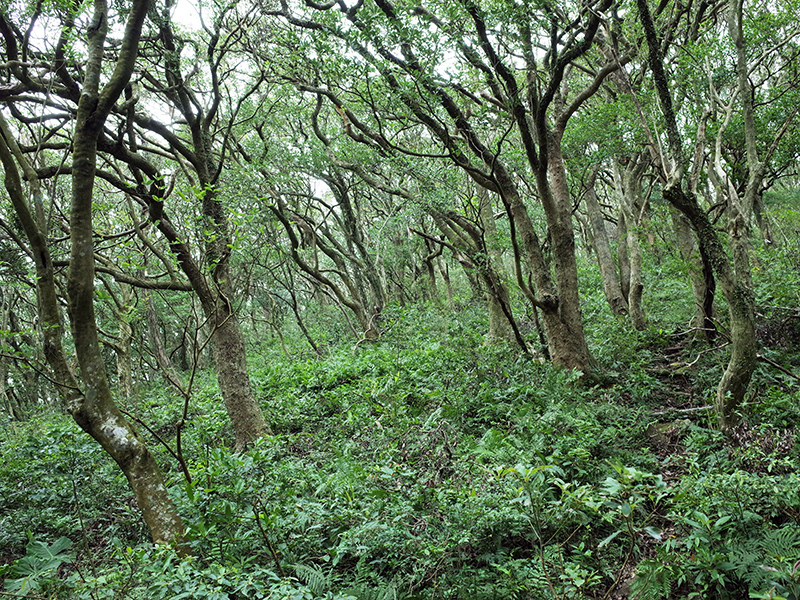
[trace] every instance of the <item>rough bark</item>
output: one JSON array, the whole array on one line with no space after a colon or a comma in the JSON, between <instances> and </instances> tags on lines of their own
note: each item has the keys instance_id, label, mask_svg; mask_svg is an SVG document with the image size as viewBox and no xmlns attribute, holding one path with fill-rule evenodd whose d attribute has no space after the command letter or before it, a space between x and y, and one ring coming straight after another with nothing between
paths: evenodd
<instances>
[{"instance_id":1,"label":"rough bark","mask_svg":"<svg viewBox=\"0 0 800 600\"><path fill-rule=\"evenodd\" d=\"M135 0L129 15L115 70L106 86L100 91L101 69L108 23L108 8L104 0L95 0L92 24L89 28L88 61L74 129L72 162L73 166L70 220L70 268L67 280L68 306L72 334L84 389L81 396L74 398L70 409L77 423L101 444L123 470L134 492L154 542L180 542L183 534L183 524L163 483L163 479L153 457L138 434L117 408L112 399L98 337L94 306L94 256L92 206L97 156L97 140L109 112L127 84L133 69L143 22L148 8L147 0Z\"/></svg>"},{"instance_id":2,"label":"rough bark","mask_svg":"<svg viewBox=\"0 0 800 600\"><path fill-rule=\"evenodd\" d=\"M249 375L246 356L246 344L242 330L229 299L232 293L227 275L222 273L217 286L217 292L213 298L214 308L209 307L208 302L203 303L204 313L210 317L209 324L212 328L212 345L218 381L228 415L233 425L235 434L235 449L242 452L257 439L271 434L271 430L266 420L253 390Z\"/></svg>"},{"instance_id":3,"label":"rough bark","mask_svg":"<svg viewBox=\"0 0 800 600\"><path fill-rule=\"evenodd\" d=\"M546 307L541 307L553 363L587 372L594 369L595 362L589 350L584 333L580 305L574 235L571 216L571 199L567 183L566 171L561 150L562 128L548 134L546 173L540 168L535 175L541 202L545 208L548 230L552 246L552 259L558 307L556 313Z\"/></svg>"},{"instance_id":4,"label":"rough bark","mask_svg":"<svg viewBox=\"0 0 800 600\"><path fill-rule=\"evenodd\" d=\"M237 319L228 319L217 323L213 334L214 338L213 350L215 362L218 368L219 387L227 391L223 396L227 412L234 427L238 450L242 450L259 438L269 434L270 430L257 403L253 401L254 395L248 373L246 361L246 349L244 343L244 337ZM224 368L218 367L223 364Z\"/></svg>"}]
</instances>

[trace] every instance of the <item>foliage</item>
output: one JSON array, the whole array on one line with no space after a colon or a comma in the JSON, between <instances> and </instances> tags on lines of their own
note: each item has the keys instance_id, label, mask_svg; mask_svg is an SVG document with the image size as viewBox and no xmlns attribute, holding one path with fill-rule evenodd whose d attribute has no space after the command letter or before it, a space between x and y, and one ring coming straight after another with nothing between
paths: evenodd
<instances>
[{"instance_id":1,"label":"foliage","mask_svg":"<svg viewBox=\"0 0 800 600\"><path fill-rule=\"evenodd\" d=\"M70 159L86 61L84 34L95 36L86 6L61 1L2 3L4 145L14 136L47 192L40 199L27 170L24 182L54 261L54 284L62 307L72 307L64 276L74 232L86 234L95 255L94 305L107 378L165 474L164 480L185 524L185 547L153 546L118 465L52 401L56 394L42 347L32 249L4 191L0 204L0 575L8 594L52 598L211 598L410 600L603 598L800 598L800 192L797 191L797 136L789 135L797 104L797 0L743 6L758 160L772 152L748 226L760 361L744 402L741 425L722 435L709 409L727 359L729 320L719 293L714 317L718 333L712 344L695 330L696 300L689 282L673 212L662 195L672 161L658 155L664 140L642 38L632 6L571 3L554 8L543 2L201 3L197 22L167 26L170 3L151 10L133 76L105 124L98 147L91 233L68 223L70 189L65 177L82 171ZM656 16L682 139L687 180L720 233L727 225L725 202L740 199L749 171L735 52L720 6L706 3L660 3ZM617 267L622 272L625 245L614 166L639 164L643 167L635 224L641 246L646 330L634 331L624 319L611 318L581 205L587 173L592 171ZM576 292L597 372L591 375L552 367L542 346L541 305L569 295L532 300L522 290L551 277L568 293ZM224 352L213 350L214 326L234 324L247 338L248 377L272 432L233 452L233 431L217 375L225 374ZM487 342L487 292L476 275L490 263L507 289L518 335L532 351ZM105 17L121 33L127 9L114 4ZM488 217L476 206L475 184L491 192ZM522 231L512 213L527 211L539 240ZM566 289L574 251L580 290ZM122 45L109 38L104 70ZM506 212L507 191L520 192L520 204ZM549 147L535 151L523 125ZM589 23L599 25L593 41L583 44ZM465 258L459 241L481 250ZM70 357L75 349L69 333L62 340Z\"/></svg>"},{"instance_id":2,"label":"foliage","mask_svg":"<svg viewBox=\"0 0 800 600\"><path fill-rule=\"evenodd\" d=\"M68 538L62 536L50 545L37 540L31 539L26 547L27 555L14 562L7 570L8 574L5 581L5 589L11 593L24 595L41 591L57 582L56 572L63 564L73 560L73 556L66 552L72 545L72 541Z\"/></svg>"}]
</instances>

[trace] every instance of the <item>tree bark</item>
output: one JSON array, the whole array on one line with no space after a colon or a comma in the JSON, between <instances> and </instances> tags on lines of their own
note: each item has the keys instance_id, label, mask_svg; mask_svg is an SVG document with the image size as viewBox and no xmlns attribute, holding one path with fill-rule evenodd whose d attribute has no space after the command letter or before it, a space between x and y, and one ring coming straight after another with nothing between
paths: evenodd
<instances>
[{"instance_id":1,"label":"tree bark","mask_svg":"<svg viewBox=\"0 0 800 600\"><path fill-rule=\"evenodd\" d=\"M586 186L584 197L592 233L593 245L599 266L605 297L614 316L622 316L628 314L628 304L621 288L604 220L596 194L595 184L596 184L597 169L594 169Z\"/></svg>"},{"instance_id":2,"label":"tree bark","mask_svg":"<svg viewBox=\"0 0 800 600\"><path fill-rule=\"evenodd\" d=\"M641 229L640 222L640 215L643 211L644 203L641 186L641 179L646 163L641 156L633 160L623 169L618 163L614 163L614 181L620 201L620 208L624 218L626 239L625 247L627 251L628 265L628 280L627 284L629 317L632 326L638 331L645 330L647 326L642 304L644 286L642 279L642 254L639 233Z\"/></svg>"},{"instance_id":3,"label":"tree bark","mask_svg":"<svg viewBox=\"0 0 800 600\"><path fill-rule=\"evenodd\" d=\"M545 147L547 151L546 173L541 168L536 171L537 186L545 211L552 248L552 257L557 307L541 306L552 359L555 364L588 372L595 368L595 362L588 348L583 327L580 305L574 235L571 216L571 200L567 183L566 171L561 150L562 129L549 134Z\"/></svg>"}]
</instances>

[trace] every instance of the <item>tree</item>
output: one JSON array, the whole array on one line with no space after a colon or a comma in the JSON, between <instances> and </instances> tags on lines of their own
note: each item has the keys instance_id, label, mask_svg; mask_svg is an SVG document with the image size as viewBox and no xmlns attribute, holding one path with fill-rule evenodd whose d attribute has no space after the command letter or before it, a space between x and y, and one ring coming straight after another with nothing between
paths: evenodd
<instances>
[{"instance_id":1,"label":"tree","mask_svg":"<svg viewBox=\"0 0 800 600\"><path fill-rule=\"evenodd\" d=\"M666 131L671 162L668 181L663 190L664 197L688 219L698 237L700 247L709 258L728 304L731 335L731 358L719 384L715 403L721 429L728 430L739 420L737 409L743 401L756 363L756 342L754 316L754 296L752 287L746 226L741 208L734 204L729 206L729 236L733 257L729 258L717 233L707 214L700 206L695 196L685 185L687 161L684 154L682 137L678 126L660 44L646 0L636 0L649 52L648 61L660 103Z\"/></svg>"},{"instance_id":2,"label":"tree","mask_svg":"<svg viewBox=\"0 0 800 600\"><path fill-rule=\"evenodd\" d=\"M234 246L220 179L225 167L231 130L244 100L256 91L262 80L258 75L233 105L223 101L240 82L228 80L235 74L226 61L247 22L234 22L233 31L222 33L222 26L231 7L219 9L210 27L204 21L195 41L176 33L172 21L173 2L167 1L162 8L152 10L157 35L145 46L146 59L151 65L137 73L152 102L163 102L179 116L186 129L177 131L134 107L139 98L128 89L129 106L123 117L127 123L116 136L110 131L105 150L128 166L133 180L130 185L134 196L146 208L149 219L166 239L193 291L199 300L210 329L211 342L221 394L235 431L235 447L241 450L270 431L251 384L248 371L245 340L234 308L235 298L230 261ZM188 242L188 237L168 216L166 205L166 182L161 170L144 145L149 143L149 136L159 136L166 145L167 152L191 183L193 189L184 195L199 204L202 226L201 242L204 252L204 265L197 261ZM181 61L181 52L188 42L203 49L209 80L207 94L193 84L201 78L198 62L187 73Z\"/></svg>"},{"instance_id":3,"label":"tree","mask_svg":"<svg viewBox=\"0 0 800 600\"><path fill-rule=\"evenodd\" d=\"M133 2L117 52L117 59L105 85L101 86L108 28L108 7L105 0L95 0L87 34L87 53L82 84L69 80L74 86L67 93L79 97L73 137L70 225L70 268L67 280L68 314L80 371L79 378L73 375L61 344L62 329L56 296L54 273L41 211L42 200L37 175L20 150L8 124L3 118L0 155L5 172L5 184L17 215L23 226L36 264L39 312L46 356L53 370L57 384L76 423L97 441L122 469L130 484L154 541L181 543L184 527L164 484L161 472L143 440L114 403L99 343L94 305L94 283L95 275L92 210L98 139L107 118L126 86L133 70L143 24L148 8L147 0ZM5 38L10 60L15 61L16 41L4 13L0 18L0 30ZM62 52L75 23L76 13L70 7L58 46ZM27 65L16 67L20 82L38 92L41 85L30 78ZM20 170L24 172L30 184L33 201L33 211L23 191ZM64 81L65 75L56 68L56 76Z\"/></svg>"},{"instance_id":4,"label":"tree","mask_svg":"<svg viewBox=\"0 0 800 600\"><path fill-rule=\"evenodd\" d=\"M517 283L532 303L541 310L553 361L562 366L591 370L593 361L586 345L580 314L570 200L560 145L568 120L617 67L615 63L581 65L589 77L579 80L573 67L590 50L601 22L600 15L611 2L570 6L574 12L528 6L485 6L469 1L423 7L379 1L365 4L307 3L307 12L283 4L273 13L299 29L314 33L313 43L297 35L293 43L309 45L308 52L327 57L324 65L313 70L297 66L294 58L284 76L302 90L326 99L341 116L347 134L385 155L416 155L403 142L409 131L423 126L426 132L415 139L427 139L439 147L416 156L448 158L483 187L499 195L512 221ZM520 189L520 178L528 168L533 177L553 250L551 259L542 252L542 243ZM524 152L520 162L513 158L508 137L513 131ZM522 86L515 75L515 56L523 56L526 81ZM531 267L536 292L527 285L523 261ZM339 53L348 66L327 58L333 52ZM544 46L543 61L533 49ZM569 85L577 85L581 91L572 95ZM342 79L344 70L350 70L353 76Z\"/></svg>"}]
</instances>

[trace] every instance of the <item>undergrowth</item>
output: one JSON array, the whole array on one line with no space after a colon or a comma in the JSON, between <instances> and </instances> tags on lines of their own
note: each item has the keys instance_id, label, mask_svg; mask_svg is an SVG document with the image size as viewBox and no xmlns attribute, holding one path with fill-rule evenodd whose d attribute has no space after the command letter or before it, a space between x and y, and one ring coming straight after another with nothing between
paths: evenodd
<instances>
[{"instance_id":1,"label":"undergrowth","mask_svg":"<svg viewBox=\"0 0 800 600\"><path fill-rule=\"evenodd\" d=\"M612 321L606 333L621 340L617 358L595 345L608 377L598 386L511 350L486 347L474 328L455 325L434 308L389 311L387 333L378 343L331 347L324 358L261 355L252 378L274 433L243 454L232 453L230 430L211 374L199 373L181 443L193 482L187 482L172 457L150 436L186 525L191 557L181 558L171 548L149 546L126 483L99 448L62 415L42 415L26 423L2 422L0 496L0 572L8 593L61 598L354 598L358 599L629 598L798 598L800 547L800 473L797 468L798 391L766 370L757 377L765 392L755 392L737 442L714 431L704 406L714 386L703 370L721 368L721 359L709 353L683 374L666 373L663 356L676 339L659 326L639 335ZM128 407L168 444L173 442L183 403L166 389L153 386ZM688 344L679 359L691 363L697 348Z\"/></svg>"}]
</instances>

